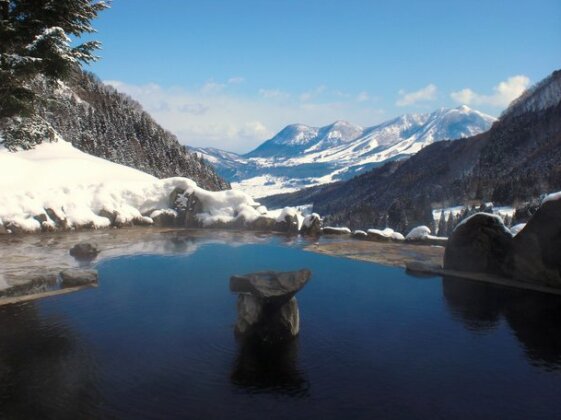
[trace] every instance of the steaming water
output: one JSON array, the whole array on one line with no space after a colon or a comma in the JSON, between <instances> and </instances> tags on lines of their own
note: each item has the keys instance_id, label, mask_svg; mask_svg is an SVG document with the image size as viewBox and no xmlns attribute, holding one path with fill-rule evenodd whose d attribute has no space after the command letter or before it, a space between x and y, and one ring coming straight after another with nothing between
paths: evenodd
<instances>
[{"instance_id":1,"label":"steaming water","mask_svg":"<svg viewBox=\"0 0 561 420\"><path fill-rule=\"evenodd\" d=\"M189 254L127 256L103 261L98 265L101 287L30 303L0 307L0 417L7 418L376 418L555 418L561 411L561 306L558 298L451 279L409 277L401 269L308 253L298 248L285 246L274 239L262 244L204 244ZM229 275L267 269L288 270L309 267L313 273L312 281L298 294L302 322L299 340L274 350L239 346L233 335L236 297L228 291Z\"/></svg>"}]
</instances>

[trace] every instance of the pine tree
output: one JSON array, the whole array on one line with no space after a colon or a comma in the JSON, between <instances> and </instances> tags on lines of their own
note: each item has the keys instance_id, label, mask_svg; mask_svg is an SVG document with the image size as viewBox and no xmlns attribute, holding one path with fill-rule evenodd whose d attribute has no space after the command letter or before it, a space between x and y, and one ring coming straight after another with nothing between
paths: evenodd
<instances>
[{"instance_id":1,"label":"pine tree","mask_svg":"<svg viewBox=\"0 0 561 420\"><path fill-rule=\"evenodd\" d=\"M101 47L98 41L89 41L73 46L69 35L78 38L83 34L95 32L90 23L100 12L109 6L106 2L98 0L0 0L0 119L18 116L32 116L35 112L36 95L29 86L29 82L39 75L43 75L48 83L55 83L66 78L75 66L97 60L94 52Z\"/></svg>"},{"instance_id":2,"label":"pine tree","mask_svg":"<svg viewBox=\"0 0 561 420\"><path fill-rule=\"evenodd\" d=\"M446 236L448 235L447 230L446 215L443 210L441 210L437 233L438 236Z\"/></svg>"}]
</instances>

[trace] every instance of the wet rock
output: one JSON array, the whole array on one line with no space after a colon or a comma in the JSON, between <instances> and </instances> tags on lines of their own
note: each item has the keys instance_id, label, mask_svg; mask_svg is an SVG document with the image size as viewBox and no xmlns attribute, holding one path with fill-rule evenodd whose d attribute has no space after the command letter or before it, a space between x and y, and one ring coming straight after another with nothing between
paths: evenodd
<instances>
[{"instance_id":1,"label":"wet rock","mask_svg":"<svg viewBox=\"0 0 561 420\"><path fill-rule=\"evenodd\" d=\"M292 215L286 214L284 219L275 223L274 231L292 234L295 234L299 232L299 224L296 215Z\"/></svg>"},{"instance_id":2,"label":"wet rock","mask_svg":"<svg viewBox=\"0 0 561 420\"><path fill-rule=\"evenodd\" d=\"M109 211L105 209L103 209L99 212L99 216L109 219L110 222L113 227L115 224L115 222L118 216L118 212L116 211Z\"/></svg>"},{"instance_id":3,"label":"wet rock","mask_svg":"<svg viewBox=\"0 0 561 420\"><path fill-rule=\"evenodd\" d=\"M264 231L268 232L274 230L276 223L275 219L270 217L261 216L251 222L247 222L246 227L251 230Z\"/></svg>"},{"instance_id":4,"label":"wet rock","mask_svg":"<svg viewBox=\"0 0 561 420\"><path fill-rule=\"evenodd\" d=\"M513 239L512 265L514 278L521 281L536 283L554 287L561 287L561 200L553 200L544 203L534 214L523 229Z\"/></svg>"},{"instance_id":5,"label":"wet rock","mask_svg":"<svg viewBox=\"0 0 561 420\"><path fill-rule=\"evenodd\" d=\"M300 327L299 316L299 308L295 297L293 297L287 302L281 305L266 303L262 300L252 295L240 294L238 297L237 307L238 317L235 328L236 334L241 337L249 337L256 338L260 341L269 342L284 341L296 336L299 332Z\"/></svg>"},{"instance_id":6,"label":"wet rock","mask_svg":"<svg viewBox=\"0 0 561 420\"><path fill-rule=\"evenodd\" d=\"M48 208L44 210L48 216L55 224L58 230L68 230L69 228L68 223L66 218L63 218L58 215L52 208Z\"/></svg>"},{"instance_id":7,"label":"wet rock","mask_svg":"<svg viewBox=\"0 0 561 420\"><path fill-rule=\"evenodd\" d=\"M230 290L233 292L251 294L262 299L275 299L286 302L308 283L311 277L311 271L307 269L288 272L280 272L270 271L251 273L243 275L235 275L230 278Z\"/></svg>"},{"instance_id":8,"label":"wet rock","mask_svg":"<svg viewBox=\"0 0 561 420\"><path fill-rule=\"evenodd\" d=\"M177 222L177 212L174 210L168 209L159 210L153 211L150 215L150 217L153 221L153 226L164 227L169 227L176 226Z\"/></svg>"},{"instance_id":9,"label":"wet rock","mask_svg":"<svg viewBox=\"0 0 561 420\"><path fill-rule=\"evenodd\" d=\"M509 275L510 271L508 259L512 249L512 235L499 216L484 213L478 213L466 219L456 227L448 241L444 257L444 268L454 270L487 273L499 275Z\"/></svg>"},{"instance_id":10,"label":"wet rock","mask_svg":"<svg viewBox=\"0 0 561 420\"><path fill-rule=\"evenodd\" d=\"M34 216L34 219L41 223L47 222L48 219L46 214L42 213L44 214L41 214Z\"/></svg>"},{"instance_id":11,"label":"wet rock","mask_svg":"<svg viewBox=\"0 0 561 420\"><path fill-rule=\"evenodd\" d=\"M352 233L352 237L355 239L363 240L367 239L368 235L367 232L366 232L362 230L356 230Z\"/></svg>"},{"instance_id":12,"label":"wet rock","mask_svg":"<svg viewBox=\"0 0 561 420\"><path fill-rule=\"evenodd\" d=\"M185 227L195 228L202 227L202 223L198 219L197 215L203 212L203 207L202 203L196 195L193 193L184 196L183 206L182 210L185 212L184 223Z\"/></svg>"},{"instance_id":13,"label":"wet rock","mask_svg":"<svg viewBox=\"0 0 561 420\"><path fill-rule=\"evenodd\" d=\"M311 279L311 272L306 269L292 272L262 272L230 277L230 290L239 293L237 306L238 314L235 331L239 337L255 339L264 342L278 342L287 340L296 336L299 332L299 309L294 295Z\"/></svg>"},{"instance_id":14,"label":"wet rock","mask_svg":"<svg viewBox=\"0 0 561 420\"><path fill-rule=\"evenodd\" d=\"M322 219L317 213L313 213L305 217L301 228L300 233L304 235L317 236L321 235L322 229Z\"/></svg>"},{"instance_id":15,"label":"wet rock","mask_svg":"<svg viewBox=\"0 0 561 420\"><path fill-rule=\"evenodd\" d=\"M184 195L185 191L185 190L178 187L177 187L170 193L169 198L169 207L171 208L175 208L178 202L179 197Z\"/></svg>"},{"instance_id":16,"label":"wet rock","mask_svg":"<svg viewBox=\"0 0 561 420\"><path fill-rule=\"evenodd\" d=\"M62 287L74 287L91 285L97 283L98 279L98 274L96 270L76 269L67 269L60 272L60 276L62 280Z\"/></svg>"},{"instance_id":17,"label":"wet rock","mask_svg":"<svg viewBox=\"0 0 561 420\"><path fill-rule=\"evenodd\" d=\"M9 222L5 224L5 228L10 232L13 234L22 234L29 233L24 229L18 224L13 222Z\"/></svg>"},{"instance_id":18,"label":"wet rock","mask_svg":"<svg viewBox=\"0 0 561 420\"><path fill-rule=\"evenodd\" d=\"M349 228L345 227L333 227L327 226L329 227L324 227L322 230L322 234L327 235L346 235L351 234L351 230Z\"/></svg>"},{"instance_id":19,"label":"wet rock","mask_svg":"<svg viewBox=\"0 0 561 420\"><path fill-rule=\"evenodd\" d=\"M6 227L2 224L0 224L0 236L3 235L8 235L10 233Z\"/></svg>"},{"instance_id":20,"label":"wet rock","mask_svg":"<svg viewBox=\"0 0 561 420\"><path fill-rule=\"evenodd\" d=\"M139 216L141 217L135 217L132 221L133 225L138 226L150 226L154 224L153 220L151 218L143 216Z\"/></svg>"},{"instance_id":21,"label":"wet rock","mask_svg":"<svg viewBox=\"0 0 561 420\"><path fill-rule=\"evenodd\" d=\"M79 243L73 246L69 251L70 255L79 260L92 260L96 258L100 251L96 244L84 242L83 243Z\"/></svg>"}]
</instances>

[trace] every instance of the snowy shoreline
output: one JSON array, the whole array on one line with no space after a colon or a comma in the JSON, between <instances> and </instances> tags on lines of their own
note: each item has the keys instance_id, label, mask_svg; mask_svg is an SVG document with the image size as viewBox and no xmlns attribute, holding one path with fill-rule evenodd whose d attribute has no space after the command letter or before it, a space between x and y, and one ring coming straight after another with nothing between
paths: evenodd
<instances>
[{"instance_id":1,"label":"snowy shoreline","mask_svg":"<svg viewBox=\"0 0 561 420\"><path fill-rule=\"evenodd\" d=\"M12 152L0 147L0 233L27 233L58 230L95 229L135 224L142 225L154 225L158 216L178 216L173 206L194 196L199 206L195 218L201 228L238 222L242 225L262 219L270 224L283 221L288 216L298 224L298 231L302 225L304 218L301 210L293 208L270 211L243 192L234 190L208 191L201 188L192 180L180 177L159 179L140 171L83 153L64 140L60 139L56 142L40 144L31 150ZM173 193L178 203L169 203Z\"/></svg>"}]
</instances>

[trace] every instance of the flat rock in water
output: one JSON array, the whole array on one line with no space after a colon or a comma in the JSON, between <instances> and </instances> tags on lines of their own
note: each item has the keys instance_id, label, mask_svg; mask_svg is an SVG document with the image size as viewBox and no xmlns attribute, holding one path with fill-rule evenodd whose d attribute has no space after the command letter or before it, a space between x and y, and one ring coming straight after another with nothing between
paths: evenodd
<instances>
[{"instance_id":1,"label":"flat rock in water","mask_svg":"<svg viewBox=\"0 0 561 420\"><path fill-rule=\"evenodd\" d=\"M97 283L98 279L98 274L96 270L87 269L67 269L60 272L60 276L62 280L62 287L71 287L84 286L93 284Z\"/></svg>"},{"instance_id":2,"label":"flat rock in water","mask_svg":"<svg viewBox=\"0 0 561 420\"><path fill-rule=\"evenodd\" d=\"M235 275L230 278L230 290L233 292L250 294L261 299L270 300L277 300L288 301L301 289L307 284L311 277L311 271L306 269L289 272L276 272L272 271L251 273L243 275Z\"/></svg>"},{"instance_id":3,"label":"flat rock in water","mask_svg":"<svg viewBox=\"0 0 561 420\"><path fill-rule=\"evenodd\" d=\"M100 252L96 244L84 242L74 245L69 251L70 255L77 259L82 260L91 260L95 259Z\"/></svg>"}]
</instances>

